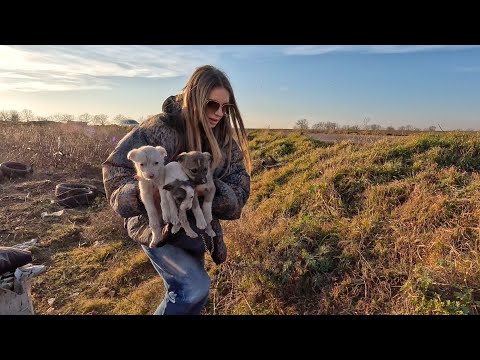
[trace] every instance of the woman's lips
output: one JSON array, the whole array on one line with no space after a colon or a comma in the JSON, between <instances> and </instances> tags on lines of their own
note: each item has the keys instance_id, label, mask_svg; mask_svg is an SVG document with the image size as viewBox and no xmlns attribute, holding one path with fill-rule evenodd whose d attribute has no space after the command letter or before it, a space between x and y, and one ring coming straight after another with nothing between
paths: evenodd
<instances>
[{"instance_id":1,"label":"woman's lips","mask_svg":"<svg viewBox=\"0 0 480 360\"><path fill-rule=\"evenodd\" d=\"M216 119L209 118L209 120L212 125L216 125L220 120L219 118L218 120Z\"/></svg>"}]
</instances>

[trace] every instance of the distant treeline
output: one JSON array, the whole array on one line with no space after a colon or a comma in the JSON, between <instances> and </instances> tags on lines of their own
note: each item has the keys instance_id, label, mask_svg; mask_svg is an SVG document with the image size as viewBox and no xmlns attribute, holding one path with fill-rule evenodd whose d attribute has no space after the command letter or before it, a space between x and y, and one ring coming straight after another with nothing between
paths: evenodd
<instances>
[{"instance_id":1,"label":"distant treeline","mask_svg":"<svg viewBox=\"0 0 480 360\"><path fill-rule=\"evenodd\" d=\"M0 122L20 122L43 121L66 122L70 122L75 121L98 125L105 125L111 123L116 124L123 120L133 118L120 114L119 114L110 119L108 115L104 114L94 114L84 113L78 116L65 113L58 113L46 117L35 115L30 109L25 109L21 111L11 110L4 110L0 111ZM140 119L135 119L139 122L144 121L143 115ZM151 116L150 114L147 118Z\"/></svg>"},{"instance_id":2,"label":"distant treeline","mask_svg":"<svg viewBox=\"0 0 480 360\"><path fill-rule=\"evenodd\" d=\"M307 119L300 119L295 122L294 129L307 130L314 132L330 132L334 133L363 131L389 133L389 132L393 134L400 132L425 132L444 131L439 125L434 127L434 125L424 128L415 127L411 125L403 125L396 128L392 126L385 127L378 124L369 124L370 118L365 118L362 125L340 125L334 122L317 122L310 126L310 125ZM459 131L476 131L473 129L456 129Z\"/></svg>"}]
</instances>

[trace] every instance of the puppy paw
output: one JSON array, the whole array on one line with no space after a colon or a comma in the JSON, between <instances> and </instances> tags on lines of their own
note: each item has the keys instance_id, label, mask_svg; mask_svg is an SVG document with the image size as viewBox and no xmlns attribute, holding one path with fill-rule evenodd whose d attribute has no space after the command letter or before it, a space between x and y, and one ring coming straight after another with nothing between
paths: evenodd
<instances>
[{"instance_id":1,"label":"puppy paw","mask_svg":"<svg viewBox=\"0 0 480 360\"><path fill-rule=\"evenodd\" d=\"M196 225L198 229L202 230L206 228L207 227L207 223L205 219L201 218L202 219L197 219L196 221Z\"/></svg>"},{"instance_id":2,"label":"puppy paw","mask_svg":"<svg viewBox=\"0 0 480 360\"><path fill-rule=\"evenodd\" d=\"M173 225L172 230L171 228L171 233L173 234L177 233L180 229L181 228L180 225L176 224L178 225Z\"/></svg>"},{"instance_id":3,"label":"puppy paw","mask_svg":"<svg viewBox=\"0 0 480 360\"><path fill-rule=\"evenodd\" d=\"M197 238L198 236L198 234L191 230L186 230L186 234L190 237L193 238Z\"/></svg>"},{"instance_id":4,"label":"puppy paw","mask_svg":"<svg viewBox=\"0 0 480 360\"><path fill-rule=\"evenodd\" d=\"M171 214L171 216L169 220L170 223L175 224L179 223L180 221L178 215L179 214Z\"/></svg>"},{"instance_id":5,"label":"puppy paw","mask_svg":"<svg viewBox=\"0 0 480 360\"><path fill-rule=\"evenodd\" d=\"M206 232L209 236L213 238L214 236L215 238L216 234L210 226L206 231Z\"/></svg>"},{"instance_id":6,"label":"puppy paw","mask_svg":"<svg viewBox=\"0 0 480 360\"><path fill-rule=\"evenodd\" d=\"M152 239L149 244L150 249L151 248L156 248L159 243L161 239L161 235L160 237L156 232L152 232Z\"/></svg>"}]
</instances>

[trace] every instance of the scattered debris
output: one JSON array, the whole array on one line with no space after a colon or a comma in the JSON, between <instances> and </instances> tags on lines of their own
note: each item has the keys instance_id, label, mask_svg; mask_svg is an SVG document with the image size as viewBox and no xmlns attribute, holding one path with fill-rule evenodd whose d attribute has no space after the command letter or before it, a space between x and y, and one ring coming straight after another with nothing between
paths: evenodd
<instances>
[{"instance_id":1,"label":"scattered debris","mask_svg":"<svg viewBox=\"0 0 480 360\"><path fill-rule=\"evenodd\" d=\"M61 210L56 212L50 213L46 212L42 212L41 215L42 218L49 217L57 217L61 216L65 213L65 209L63 209Z\"/></svg>"},{"instance_id":2,"label":"scattered debris","mask_svg":"<svg viewBox=\"0 0 480 360\"><path fill-rule=\"evenodd\" d=\"M14 245L11 247L23 250L29 250L37 245L38 241L37 237L23 243Z\"/></svg>"},{"instance_id":3,"label":"scattered debris","mask_svg":"<svg viewBox=\"0 0 480 360\"><path fill-rule=\"evenodd\" d=\"M262 160L261 164L264 168L268 168L277 167L283 165L283 163L281 162L279 162L270 155L268 159L266 159Z\"/></svg>"},{"instance_id":4,"label":"scattered debris","mask_svg":"<svg viewBox=\"0 0 480 360\"><path fill-rule=\"evenodd\" d=\"M107 294L105 293L109 292L109 288L107 287L104 287L100 288L98 292L103 295L103 294Z\"/></svg>"},{"instance_id":5,"label":"scattered debris","mask_svg":"<svg viewBox=\"0 0 480 360\"><path fill-rule=\"evenodd\" d=\"M32 278L44 272L46 269L46 265L34 265L30 263L17 268L14 273L13 280L13 288L0 288L0 315L33 315L34 311L31 296L31 288ZM48 312L54 311L49 309ZM7 280L4 284L8 284ZM3 273L2 276L6 276Z\"/></svg>"}]
</instances>

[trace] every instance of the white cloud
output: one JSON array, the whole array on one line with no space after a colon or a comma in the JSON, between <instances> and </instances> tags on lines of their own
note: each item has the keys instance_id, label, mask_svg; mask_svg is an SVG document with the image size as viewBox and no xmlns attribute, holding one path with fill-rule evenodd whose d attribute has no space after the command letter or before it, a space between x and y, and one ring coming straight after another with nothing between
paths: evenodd
<instances>
[{"instance_id":1,"label":"white cloud","mask_svg":"<svg viewBox=\"0 0 480 360\"><path fill-rule=\"evenodd\" d=\"M288 46L283 49L285 55L318 55L335 52L347 52L370 53L385 54L418 52L433 51L449 51L460 50L469 48L478 47L477 45L304 45L300 46Z\"/></svg>"},{"instance_id":2,"label":"white cloud","mask_svg":"<svg viewBox=\"0 0 480 360\"><path fill-rule=\"evenodd\" d=\"M41 45L21 46L11 46L1 45L0 50L0 91L12 90L26 92L42 91L107 90L112 88L114 77L168 78L188 75L200 64L215 64L225 56L237 58L253 57L257 58L290 55L316 55L337 52L379 53L384 54L426 51L445 51L462 49L474 46L420 45L296 45L291 46L265 45L245 45L150 46L138 45L102 46L98 45L66 46L45 46ZM281 91L286 91L282 86Z\"/></svg>"},{"instance_id":3,"label":"white cloud","mask_svg":"<svg viewBox=\"0 0 480 360\"><path fill-rule=\"evenodd\" d=\"M0 90L31 91L55 91L105 89L110 89L109 77L128 77L165 78L188 75L199 64L215 62L222 50L216 47L208 46L200 46L194 47L184 46L89 46L9 46L0 46Z\"/></svg>"}]
</instances>

